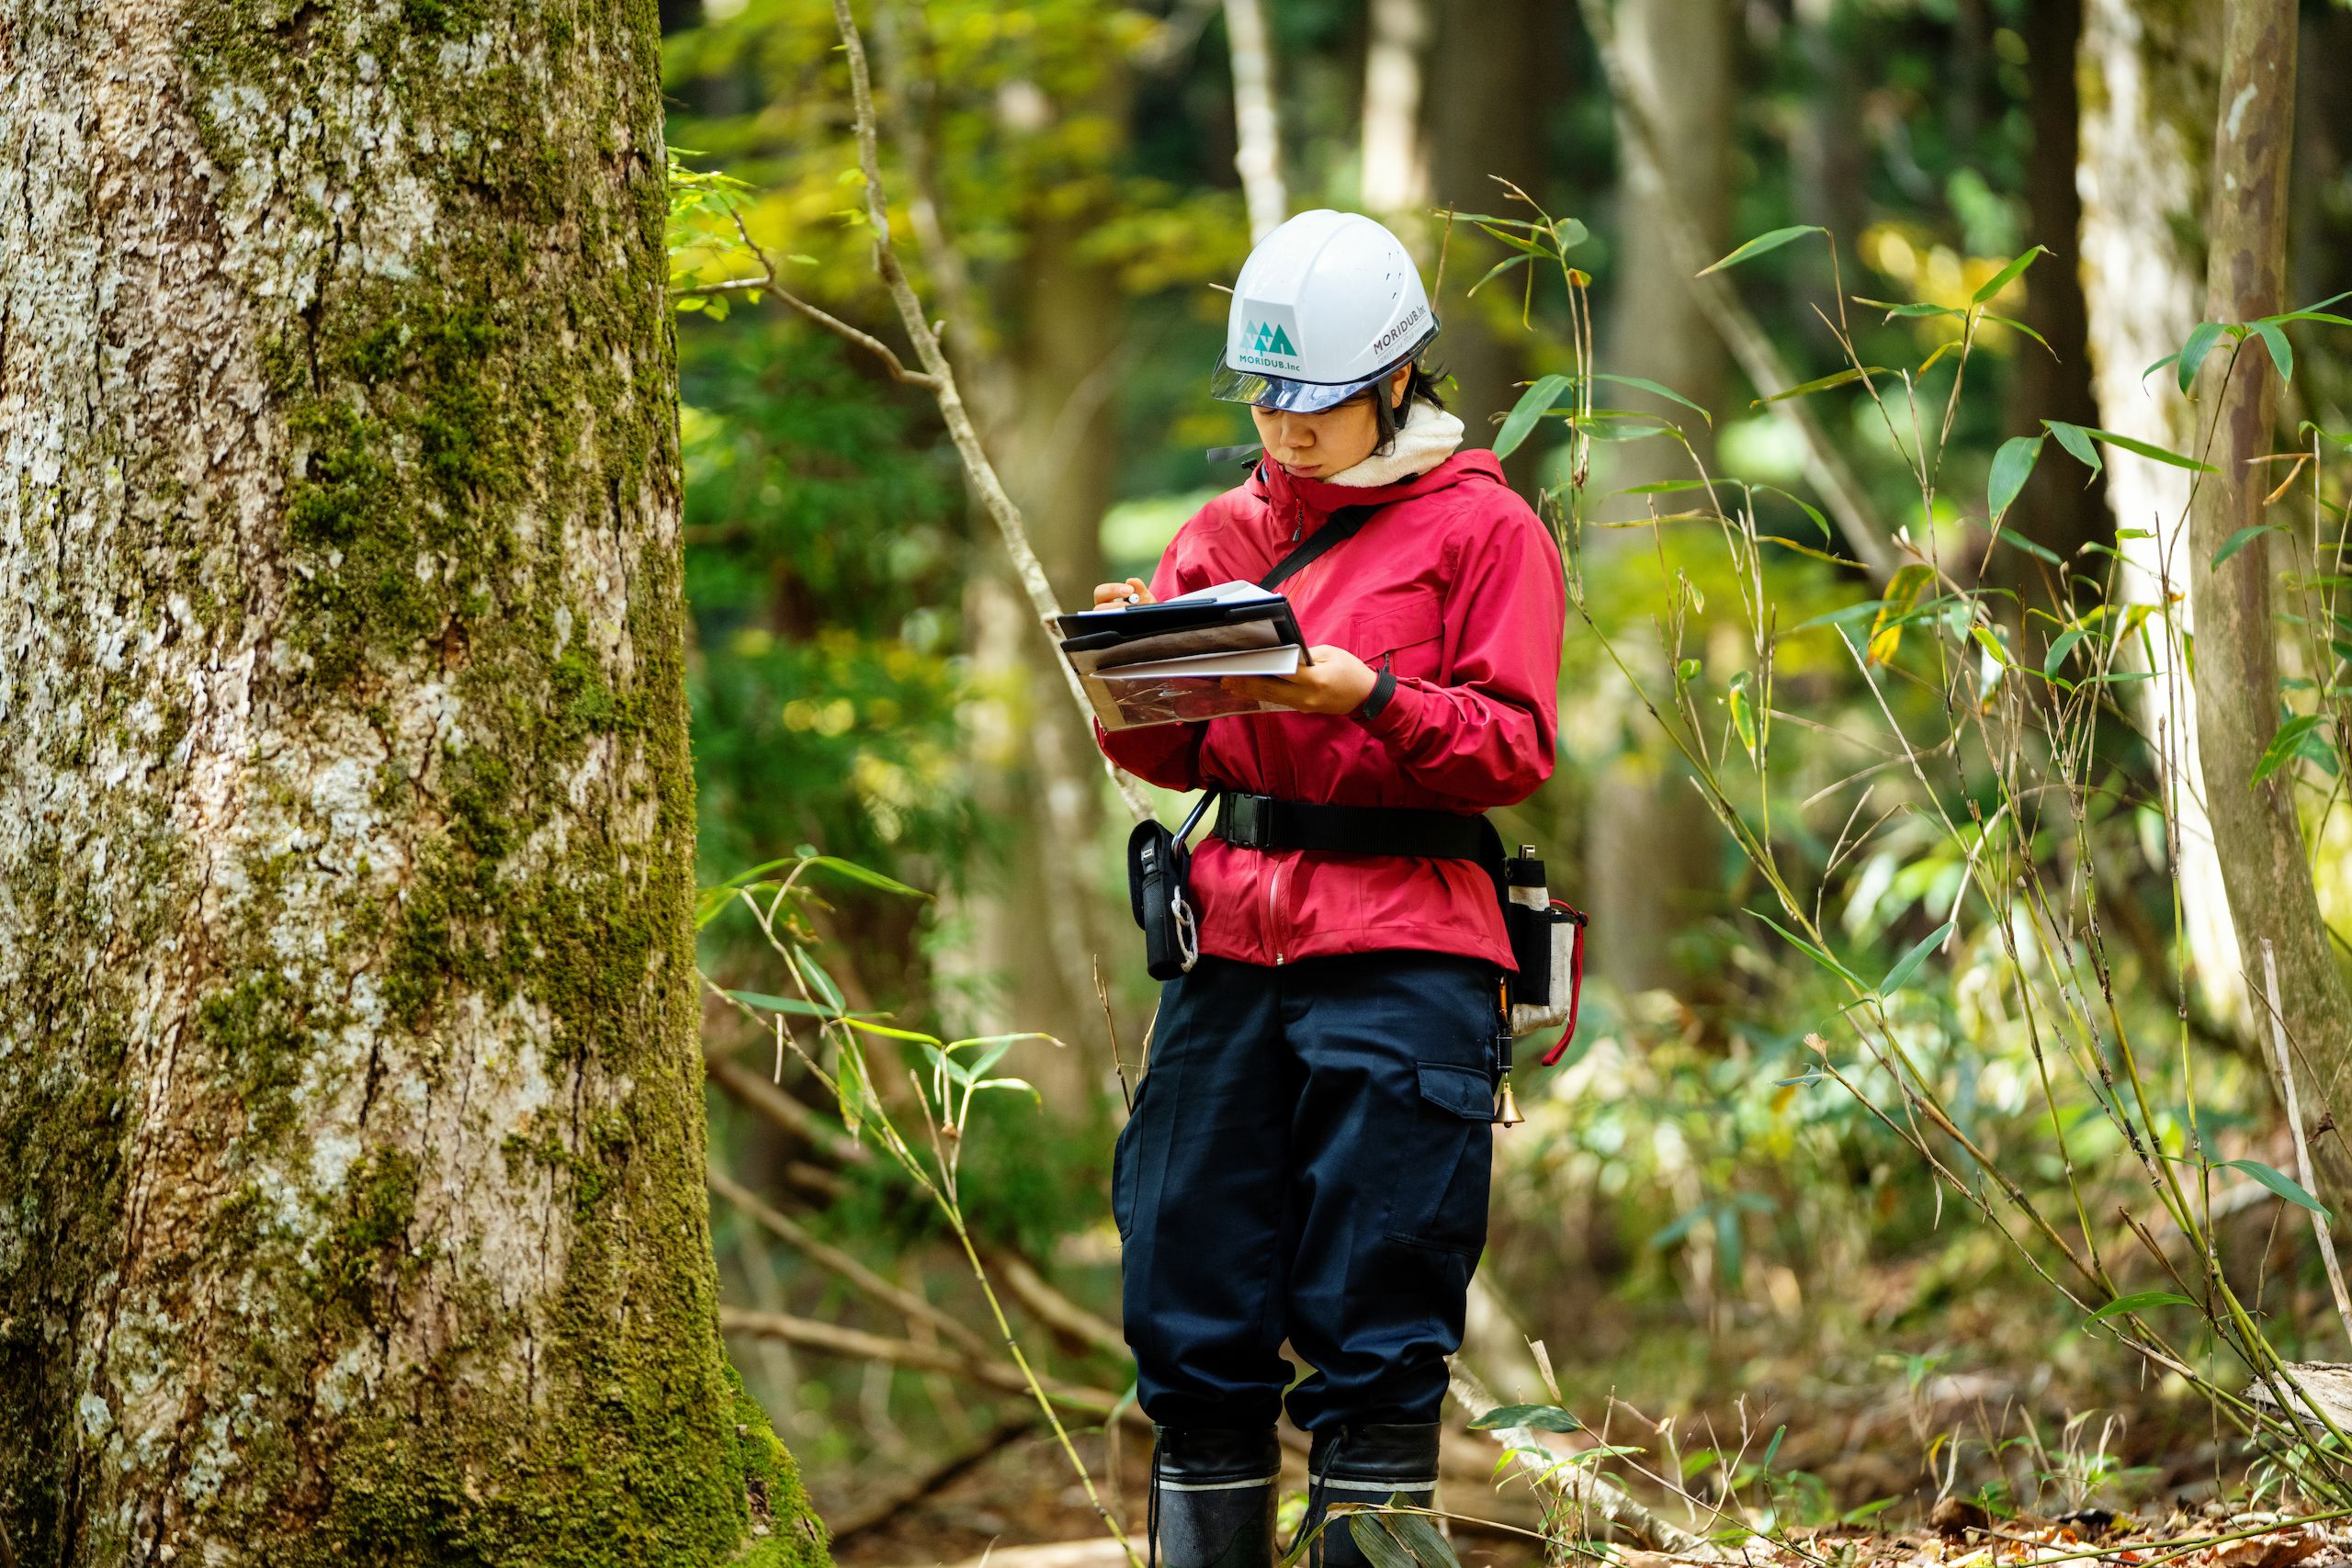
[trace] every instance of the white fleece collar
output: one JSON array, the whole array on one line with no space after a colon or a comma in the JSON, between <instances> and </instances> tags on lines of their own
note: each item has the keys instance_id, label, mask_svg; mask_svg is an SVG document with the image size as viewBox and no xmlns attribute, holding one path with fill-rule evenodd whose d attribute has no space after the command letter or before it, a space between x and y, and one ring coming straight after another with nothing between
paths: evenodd
<instances>
[{"instance_id":1,"label":"white fleece collar","mask_svg":"<svg viewBox=\"0 0 2352 1568\"><path fill-rule=\"evenodd\" d=\"M1431 403L1417 401L1397 431L1389 452L1372 456L1337 474L1329 476L1321 482L1352 488L1370 488L1388 485L1429 471L1453 455L1461 446L1465 427L1459 418Z\"/></svg>"}]
</instances>

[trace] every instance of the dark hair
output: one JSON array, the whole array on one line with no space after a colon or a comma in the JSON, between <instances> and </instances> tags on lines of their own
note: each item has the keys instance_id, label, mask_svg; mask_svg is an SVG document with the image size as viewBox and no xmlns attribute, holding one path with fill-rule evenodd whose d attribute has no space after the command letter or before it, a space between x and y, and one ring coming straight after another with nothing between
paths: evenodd
<instances>
[{"instance_id":1,"label":"dark hair","mask_svg":"<svg viewBox=\"0 0 2352 1568\"><path fill-rule=\"evenodd\" d=\"M1419 400L1442 410L1444 404L1437 388L1444 373L1417 361L1413 365L1402 396L1393 407L1386 397L1387 381L1385 376L1371 389L1378 435L1373 454L1385 456L1393 451L1396 434L1409 414L1414 402Z\"/></svg>"}]
</instances>

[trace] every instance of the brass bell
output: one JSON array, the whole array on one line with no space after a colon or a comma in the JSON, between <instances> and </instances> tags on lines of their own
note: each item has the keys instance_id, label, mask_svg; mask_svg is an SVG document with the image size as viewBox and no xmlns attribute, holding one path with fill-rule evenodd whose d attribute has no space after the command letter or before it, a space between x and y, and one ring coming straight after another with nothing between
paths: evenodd
<instances>
[{"instance_id":1,"label":"brass bell","mask_svg":"<svg viewBox=\"0 0 2352 1568\"><path fill-rule=\"evenodd\" d=\"M1509 1068L1505 1068L1500 1080L1498 1109L1493 1118L1495 1123L1506 1127L1515 1126L1523 1120L1518 1110Z\"/></svg>"}]
</instances>

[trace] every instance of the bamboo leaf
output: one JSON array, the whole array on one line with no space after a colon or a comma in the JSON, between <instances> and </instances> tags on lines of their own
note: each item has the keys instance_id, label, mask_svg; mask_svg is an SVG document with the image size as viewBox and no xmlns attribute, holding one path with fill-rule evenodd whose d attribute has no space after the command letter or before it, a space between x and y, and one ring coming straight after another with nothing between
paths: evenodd
<instances>
[{"instance_id":1,"label":"bamboo leaf","mask_svg":"<svg viewBox=\"0 0 2352 1568\"><path fill-rule=\"evenodd\" d=\"M1896 991L1920 965L1930 953L1951 935L1956 926L1956 915L1904 954L1889 971L1878 988L1878 994L1883 998Z\"/></svg>"},{"instance_id":2,"label":"bamboo leaf","mask_svg":"<svg viewBox=\"0 0 2352 1568\"><path fill-rule=\"evenodd\" d=\"M2067 451L2096 472L2103 469L2103 461L2084 427L2063 422L2045 420L2041 422Z\"/></svg>"},{"instance_id":3,"label":"bamboo leaf","mask_svg":"<svg viewBox=\"0 0 2352 1568\"><path fill-rule=\"evenodd\" d=\"M2216 321L2199 321L2176 357L2177 383L2181 391L2187 395L2200 367L2223 333L2223 324Z\"/></svg>"},{"instance_id":4,"label":"bamboo leaf","mask_svg":"<svg viewBox=\"0 0 2352 1568\"><path fill-rule=\"evenodd\" d=\"M1751 401L1751 408L1760 408L1771 403L1808 395L1854 382L1867 376L1886 374L1884 367L1850 367Z\"/></svg>"},{"instance_id":5,"label":"bamboo leaf","mask_svg":"<svg viewBox=\"0 0 2352 1568\"><path fill-rule=\"evenodd\" d=\"M1697 275L1702 276L1752 259L1811 233L1827 234L1827 230L1815 225L1796 225L1775 230L1751 239Z\"/></svg>"},{"instance_id":6,"label":"bamboo leaf","mask_svg":"<svg viewBox=\"0 0 2352 1568\"><path fill-rule=\"evenodd\" d=\"M2236 530L2214 554L2211 565L2216 570L2228 559L2254 539L2263 534L2284 526L2275 524L2247 525Z\"/></svg>"},{"instance_id":7,"label":"bamboo leaf","mask_svg":"<svg viewBox=\"0 0 2352 1568\"><path fill-rule=\"evenodd\" d=\"M1838 962L1824 949L1816 947L1760 911L1749 910L1748 912L1763 921L1821 966L1849 982L1859 991L1869 992L1871 987L1850 970Z\"/></svg>"},{"instance_id":8,"label":"bamboo leaf","mask_svg":"<svg viewBox=\"0 0 2352 1568\"><path fill-rule=\"evenodd\" d=\"M2309 1211L2332 1220L2332 1213L2315 1197L2297 1181L2267 1165L2250 1158L2240 1158L2219 1163L2224 1167L2240 1169L2275 1194Z\"/></svg>"},{"instance_id":9,"label":"bamboo leaf","mask_svg":"<svg viewBox=\"0 0 2352 1568\"><path fill-rule=\"evenodd\" d=\"M2190 471L2211 474L2220 471L2212 466L2159 446L2107 430L2070 425L2061 421L2042 421L2069 450L2097 468L2098 465L2095 454L2086 457L2092 438L2129 452ZM2075 439L2068 438L2071 431Z\"/></svg>"},{"instance_id":10,"label":"bamboo leaf","mask_svg":"<svg viewBox=\"0 0 2352 1568\"><path fill-rule=\"evenodd\" d=\"M1987 304L2020 276L2037 258L2047 254L2046 247L2037 244L2013 259L1976 290L1972 302L1978 305Z\"/></svg>"},{"instance_id":11,"label":"bamboo leaf","mask_svg":"<svg viewBox=\"0 0 2352 1568\"><path fill-rule=\"evenodd\" d=\"M797 1016L833 1019L837 1014L800 999L746 990L728 990L723 993L730 998L754 1009Z\"/></svg>"},{"instance_id":12,"label":"bamboo leaf","mask_svg":"<svg viewBox=\"0 0 2352 1568\"><path fill-rule=\"evenodd\" d=\"M1609 373L1595 373L1589 378L1633 388L1649 392L1697 412L1712 426L1712 416L1704 407L1658 382L1642 378Z\"/></svg>"},{"instance_id":13,"label":"bamboo leaf","mask_svg":"<svg viewBox=\"0 0 2352 1568\"><path fill-rule=\"evenodd\" d=\"M2045 676L2054 678L2057 671L2064 663L2075 644L2090 635L2089 628L2079 625L2067 629L2052 641L2046 652L2041 671Z\"/></svg>"},{"instance_id":14,"label":"bamboo leaf","mask_svg":"<svg viewBox=\"0 0 2352 1568\"><path fill-rule=\"evenodd\" d=\"M2041 346L2055 358L2056 352L2044 336L2022 321L1986 310L1984 319L2018 333L2030 339Z\"/></svg>"},{"instance_id":15,"label":"bamboo leaf","mask_svg":"<svg viewBox=\"0 0 2352 1568\"><path fill-rule=\"evenodd\" d=\"M1560 1407L1547 1404L1512 1404L1498 1407L1475 1418L1469 1425L1471 1430L1498 1430L1519 1427L1559 1433L1570 1433L1583 1429L1584 1424L1571 1413Z\"/></svg>"},{"instance_id":16,"label":"bamboo leaf","mask_svg":"<svg viewBox=\"0 0 2352 1568\"><path fill-rule=\"evenodd\" d=\"M796 967L803 971L803 979L836 1016L845 1009L842 995L836 985L813 956L804 948L795 946L791 952Z\"/></svg>"},{"instance_id":17,"label":"bamboo leaf","mask_svg":"<svg viewBox=\"0 0 2352 1568\"><path fill-rule=\"evenodd\" d=\"M1497 436L1493 449L1498 458L1507 457L1520 446L1544 414L1549 412L1558 393L1569 385L1569 378L1556 373L1541 378L1523 393L1507 417Z\"/></svg>"},{"instance_id":18,"label":"bamboo leaf","mask_svg":"<svg viewBox=\"0 0 2352 1568\"><path fill-rule=\"evenodd\" d=\"M880 873L835 856L817 855L808 858L807 863L813 869L822 869L845 879L881 890L916 897L929 897L928 894Z\"/></svg>"},{"instance_id":19,"label":"bamboo leaf","mask_svg":"<svg viewBox=\"0 0 2352 1568\"><path fill-rule=\"evenodd\" d=\"M2283 382L2291 381L2293 366L2292 347L2279 326L2267 321L2252 323L2252 330L2262 339Z\"/></svg>"},{"instance_id":20,"label":"bamboo leaf","mask_svg":"<svg viewBox=\"0 0 2352 1568\"><path fill-rule=\"evenodd\" d=\"M1758 485L1757 489L1781 497L1799 507L1818 528L1825 542L1832 540L1834 536L1827 520L1819 509L1792 493L1770 485Z\"/></svg>"},{"instance_id":21,"label":"bamboo leaf","mask_svg":"<svg viewBox=\"0 0 2352 1568\"><path fill-rule=\"evenodd\" d=\"M2285 721L2275 733L2249 779L2249 787L2259 784L2299 752L2304 738L2312 734L2324 720L2322 715L2307 714L2293 716Z\"/></svg>"},{"instance_id":22,"label":"bamboo leaf","mask_svg":"<svg viewBox=\"0 0 2352 1568\"><path fill-rule=\"evenodd\" d=\"M1350 1538L1374 1568L1423 1568L1386 1528L1387 1521L1379 1514L1364 1510L1348 1512L1344 1520ZM1332 1548L1323 1554L1336 1557L1340 1554Z\"/></svg>"},{"instance_id":23,"label":"bamboo leaf","mask_svg":"<svg viewBox=\"0 0 2352 1568\"><path fill-rule=\"evenodd\" d=\"M1466 295L1473 295L1487 283L1512 268L1528 263L1535 259L1534 253L1529 252L1515 254L1505 258L1494 265L1466 291Z\"/></svg>"},{"instance_id":24,"label":"bamboo leaf","mask_svg":"<svg viewBox=\"0 0 2352 1568\"><path fill-rule=\"evenodd\" d=\"M2089 1315L2088 1322L2098 1322L2112 1316L2140 1313L2158 1306L2170 1305L2198 1305L2194 1299L2176 1292L2158 1291L2146 1291L2120 1296L2100 1307Z\"/></svg>"},{"instance_id":25,"label":"bamboo leaf","mask_svg":"<svg viewBox=\"0 0 2352 1568\"><path fill-rule=\"evenodd\" d=\"M1962 317L1964 312L1949 307L1923 302L1889 302L1854 296L1855 302L1871 308L1883 310L1890 318L1913 319L1925 319L1939 317Z\"/></svg>"},{"instance_id":26,"label":"bamboo leaf","mask_svg":"<svg viewBox=\"0 0 2352 1568\"><path fill-rule=\"evenodd\" d=\"M1989 516L1996 528L2031 475L2046 437L2019 436L2005 441L1995 456L1988 483Z\"/></svg>"}]
</instances>

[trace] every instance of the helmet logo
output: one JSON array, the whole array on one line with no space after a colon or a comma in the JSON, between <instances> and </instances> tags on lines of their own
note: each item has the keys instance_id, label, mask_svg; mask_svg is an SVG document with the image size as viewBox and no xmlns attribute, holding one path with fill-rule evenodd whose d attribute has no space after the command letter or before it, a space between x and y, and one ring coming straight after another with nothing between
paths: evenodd
<instances>
[{"instance_id":1,"label":"helmet logo","mask_svg":"<svg viewBox=\"0 0 2352 1568\"><path fill-rule=\"evenodd\" d=\"M1296 357L1296 350L1280 323L1261 322L1256 325L1252 346L1256 353Z\"/></svg>"},{"instance_id":2,"label":"helmet logo","mask_svg":"<svg viewBox=\"0 0 2352 1568\"><path fill-rule=\"evenodd\" d=\"M1296 313L1290 305L1278 301L1250 299L1240 303L1230 324L1232 334L1227 346L1227 362L1245 369L1295 376L1304 367Z\"/></svg>"}]
</instances>

